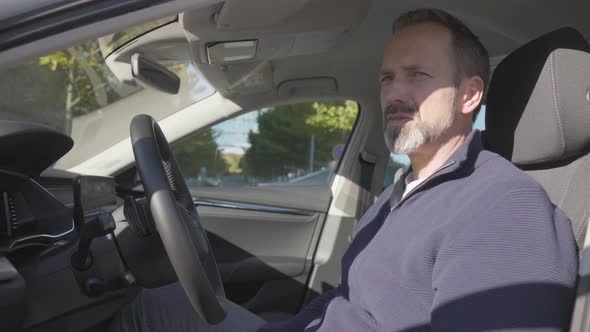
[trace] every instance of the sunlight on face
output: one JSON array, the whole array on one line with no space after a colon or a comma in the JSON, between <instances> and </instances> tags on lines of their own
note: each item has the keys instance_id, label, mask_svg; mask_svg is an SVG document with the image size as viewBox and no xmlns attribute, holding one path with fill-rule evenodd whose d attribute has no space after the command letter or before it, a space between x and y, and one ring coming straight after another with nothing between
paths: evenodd
<instances>
[{"instance_id":1,"label":"sunlight on face","mask_svg":"<svg viewBox=\"0 0 590 332\"><path fill-rule=\"evenodd\" d=\"M450 112L446 113L446 117L438 122L422 121L418 111L415 120L400 124L395 121L387 121L387 115L384 115L384 131L387 147L395 154L408 154L413 152L425 145L435 141L437 138L441 137L444 132L450 128L455 120L456 111L453 106ZM385 111L387 113L404 112L395 106ZM454 106L454 96L450 104Z\"/></svg>"},{"instance_id":2,"label":"sunlight on face","mask_svg":"<svg viewBox=\"0 0 590 332\"><path fill-rule=\"evenodd\" d=\"M384 133L387 146L394 154L406 154L411 153L430 143L436 142L453 124L455 120L457 89L455 85L455 67L452 56L450 33L442 26L432 23L422 23L399 30L385 49L380 78L381 82L381 103L383 114Z\"/></svg>"}]
</instances>

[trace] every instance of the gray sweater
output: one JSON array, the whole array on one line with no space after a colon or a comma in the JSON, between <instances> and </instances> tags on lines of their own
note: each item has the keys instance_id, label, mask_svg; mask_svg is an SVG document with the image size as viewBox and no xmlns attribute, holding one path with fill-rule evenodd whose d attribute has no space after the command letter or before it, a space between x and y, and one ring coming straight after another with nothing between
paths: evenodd
<instances>
[{"instance_id":1,"label":"gray sweater","mask_svg":"<svg viewBox=\"0 0 590 332\"><path fill-rule=\"evenodd\" d=\"M399 181L384 191L360 221L354 239L342 259L341 283L337 288L319 296L292 319L264 326L260 331L466 331L515 330L558 331L567 329L574 299L577 268L577 251L570 222L563 212L552 204L542 186L501 157L482 148L479 131L474 131L467 140L438 171L400 200L404 181Z\"/></svg>"}]
</instances>

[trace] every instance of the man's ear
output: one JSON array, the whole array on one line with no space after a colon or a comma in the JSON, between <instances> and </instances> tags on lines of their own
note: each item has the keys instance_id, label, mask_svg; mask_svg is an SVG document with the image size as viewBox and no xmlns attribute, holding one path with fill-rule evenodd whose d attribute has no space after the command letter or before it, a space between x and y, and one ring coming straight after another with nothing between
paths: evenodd
<instances>
[{"instance_id":1,"label":"man's ear","mask_svg":"<svg viewBox=\"0 0 590 332\"><path fill-rule=\"evenodd\" d=\"M483 98L484 86L483 80L478 76L476 75L463 79L461 92L462 92L460 101L462 106L460 109L462 114L466 115L473 112L478 106Z\"/></svg>"}]
</instances>

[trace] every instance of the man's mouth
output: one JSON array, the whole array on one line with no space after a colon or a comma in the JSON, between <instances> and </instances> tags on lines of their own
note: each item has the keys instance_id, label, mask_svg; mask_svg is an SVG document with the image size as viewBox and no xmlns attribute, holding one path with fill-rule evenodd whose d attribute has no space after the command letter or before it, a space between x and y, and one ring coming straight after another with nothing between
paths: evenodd
<instances>
[{"instance_id":1,"label":"man's mouth","mask_svg":"<svg viewBox=\"0 0 590 332\"><path fill-rule=\"evenodd\" d=\"M398 124L402 124L410 121L414 119L413 118L410 114L396 113L394 114L390 114L386 115L386 118L387 122L392 122Z\"/></svg>"}]
</instances>

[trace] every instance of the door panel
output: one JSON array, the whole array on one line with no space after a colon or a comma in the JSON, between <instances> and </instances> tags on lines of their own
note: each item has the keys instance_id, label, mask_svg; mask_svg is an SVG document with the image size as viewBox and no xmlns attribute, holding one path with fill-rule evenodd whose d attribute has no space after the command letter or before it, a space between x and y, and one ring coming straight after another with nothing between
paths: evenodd
<instances>
[{"instance_id":1,"label":"door panel","mask_svg":"<svg viewBox=\"0 0 590 332\"><path fill-rule=\"evenodd\" d=\"M252 280L271 280L297 276L304 273L305 266L311 264L312 239L319 226L319 221L323 221L330 197L330 190L327 186L305 187L290 187L256 188L203 188L192 190L204 226L212 234L211 241L224 281L238 282Z\"/></svg>"},{"instance_id":2,"label":"door panel","mask_svg":"<svg viewBox=\"0 0 590 332\"><path fill-rule=\"evenodd\" d=\"M295 313L300 307L306 293L315 248L332 197L330 183L343 152L358 112L358 106L355 102L300 103L267 108L242 114L199 131L171 146L193 196L204 226L207 230L220 270L228 298L256 313L269 310Z\"/></svg>"},{"instance_id":3,"label":"door panel","mask_svg":"<svg viewBox=\"0 0 590 332\"><path fill-rule=\"evenodd\" d=\"M205 228L214 235L210 240L225 281L239 281L254 278L253 273L259 267L258 280L277 279L276 272L281 273L283 277L297 276L303 272L311 244L311 240L316 229L318 221L323 214L317 213L302 215L262 212L239 209L232 209L207 206L199 206L198 211ZM224 271L229 274L225 276Z\"/></svg>"},{"instance_id":4,"label":"door panel","mask_svg":"<svg viewBox=\"0 0 590 332\"><path fill-rule=\"evenodd\" d=\"M274 302L282 298L281 310L296 311L305 292L305 282L311 268L316 239L326 214L317 211L317 201L313 199L314 195L309 195L303 199L305 195L285 189L276 188L268 189L259 187L255 195L239 195L250 201L246 203L224 199L206 197L204 192L199 189L196 203L203 225L207 229L213 250L217 260L228 297L235 302L248 306L255 312L273 307L268 301ZM253 204L254 199L260 202L281 202L289 207L258 203ZM207 190L210 197L220 195L211 194L212 190ZM235 194L244 189L235 190Z\"/></svg>"}]
</instances>

